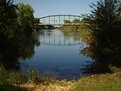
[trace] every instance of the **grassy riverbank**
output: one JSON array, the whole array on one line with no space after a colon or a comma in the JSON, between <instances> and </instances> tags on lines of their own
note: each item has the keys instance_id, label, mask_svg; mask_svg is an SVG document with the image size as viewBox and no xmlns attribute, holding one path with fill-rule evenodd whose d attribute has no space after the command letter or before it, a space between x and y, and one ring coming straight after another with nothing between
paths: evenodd
<instances>
[{"instance_id":1,"label":"grassy riverbank","mask_svg":"<svg viewBox=\"0 0 121 91\"><path fill-rule=\"evenodd\" d=\"M70 80L70 82L64 81L56 81L55 83L51 83L47 85L39 84L26 84L20 85L21 87L34 91L121 91L121 72L116 72L111 74L106 73L108 74L93 75L85 77L83 77L76 81L71 82Z\"/></svg>"},{"instance_id":2,"label":"grassy riverbank","mask_svg":"<svg viewBox=\"0 0 121 91\"><path fill-rule=\"evenodd\" d=\"M23 73L10 70L8 71L3 68L3 66L0 66L0 91L70 91L71 88L72 90L73 82L74 81L70 81L62 80L63 81L58 80L55 78L54 77L43 74L41 74L34 70L32 71L26 72L28 73Z\"/></svg>"},{"instance_id":3,"label":"grassy riverbank","mask_svg":"<svg viewBox=\"0 0 121 91\"><path fill-rule=\"evenodd\" d=\"M110 74L109 73L101 74L97 74L88 76L82 77L78 80L74 81L55 81L54 83L44 84L24 84L20 86L28 89L32 89L32 91L121 91L121 74L120 70L119 70L115 72Z\"/></svg>"},{"instance_id":4,"label":"grassy riverbank","mask_svg":"<svg viewBox=\"0 0 121 91\"><path fill-rule=\"evenodd\" d=\"M78 33L81 40L88 44L89 43L93 40L93 38L89 29L90 28L86 28L88 27L84 24L86 23L81 22L83 23L80 23L80 26L63 26L59 28L65 35L67 35L72 32Z\"/></svg>"},{"instance_id":5,"label":"grassy riverbank","mask_svg":"<svg viewBox=\"0 0 121 91\"><path fill-rule=\"evenodd\" d=\"M109 74L110 73L103 74L98 74L85 77L80 78L76 83L75 87L73 91L121 91L121 71L119 71Z\"/></svg>"},{"instance_id":6,"label":"grassy riverbank","mask_svg":"<svg viewBox=\"0 0 121 91\"><path fill-rule=\"evenodd\" d=\"M65 25L60 27L59 29L65 33L74 32L81 32L86 29L88 28L86 27L84 21L80 21L80 26L67 26Z\"/></svg>"},{"instance_id":7,"label":"grassy riverbank","mask_svg":"<svg viewBox=\"0 0 121 91\"><path fill-rule=\"evenodd\" d=\"M26 78L27 76L16 72L8 72L6 71L2 68L0 68L0 91L121 91L121 69L113 67L112 69L112 73L98 74L91 75L82 77L80 79L76 80L69 81L63 80L58 80L51 78L41 76L37 77L37 73L34 71L30 73L26 74L29 76L28 80L26 80ZM39 78L40 77L42 78Z\"/></svg>"}]
</instances>

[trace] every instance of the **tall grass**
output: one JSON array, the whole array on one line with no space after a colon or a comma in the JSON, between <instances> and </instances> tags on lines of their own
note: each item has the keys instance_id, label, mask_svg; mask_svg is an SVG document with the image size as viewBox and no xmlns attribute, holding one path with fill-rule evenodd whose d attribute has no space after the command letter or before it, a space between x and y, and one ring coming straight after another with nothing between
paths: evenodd
<instances>
[{"instance_id":1,"label":"tall grass","mask_svg":"<svg viewBox=\"0 0 121 91\"><path fill-rule=\"evenodd\" d=\"M56 78L52 76L49 76L43 73L44 74L40 74L38 71L34 70L23 73L21 72L17 72L13 70L14 71L10 70L5 70L3 66L1 64L0 67L0 91L24 91L27 89L20 88L20 85L23 84L31 83L38 84L42 84L46 85L52 83L54 83L56 80Z\"/></svg>"},{"instance_id":2,"label":"tall grass","mask_svg":"<svg viewBox=\"0 0 121 91\"><path fill-rule=\"evenodd\" d=\"M17 86L15 86L15 84L19 84L22 80L22 78L19 73L15 72L9 72L5 70L3 66L0 66L0 91L25 91L25 90Z\"/></svg>"}]
</instances>

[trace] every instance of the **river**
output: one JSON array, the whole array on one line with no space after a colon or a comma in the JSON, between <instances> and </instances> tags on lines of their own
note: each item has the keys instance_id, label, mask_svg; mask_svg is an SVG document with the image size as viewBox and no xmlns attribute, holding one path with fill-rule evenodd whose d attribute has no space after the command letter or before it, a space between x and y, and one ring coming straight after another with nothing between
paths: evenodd
<instances>
[{"instance_id":1,"label":"river","mask_svg":"<svg viewBox=\"0 0 121 91\"><path fill-rule=\"evenodd\" d=\"M80 70L86 67L86 65L90 64L92 61L93 60L89 57L87 57L82 54L80 54L80 51L84 49L84 48L88 46L83 42L82 43L81 38L78 33L71 32L66 34L67 33L64 33L58 29L53 29L51 30L41 30L40 33L39 37L40 45L35 48L34 52L35 52L32 58L27 59L23 60L20 60L21 64L21 70L25 71L29 70L33 70L34 69L42 73L43 73L57 77L60 79L71 79L78 78L83 75L86 75L82 72L85 70Z\"/></svg>"}]
</instances>

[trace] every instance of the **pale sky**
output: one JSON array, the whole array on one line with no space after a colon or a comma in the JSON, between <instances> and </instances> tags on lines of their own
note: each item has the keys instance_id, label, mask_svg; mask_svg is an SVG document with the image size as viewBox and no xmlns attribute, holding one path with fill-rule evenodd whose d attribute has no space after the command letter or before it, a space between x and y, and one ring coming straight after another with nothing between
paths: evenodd
<instances>
[{"instance_id":1,"label":"pale sky","mask_svg":"<svg viewBox=\"0 0 121 91\"><path fill-rule=\"evenodd\" d=\"M15 3L21 3L30 4L34 10L35 11L34 13L35 17L41 17L50 15L63 14L79 15L87 13L89 13L91 9L90 10L89 4L91 4L91 2L95 3L97 3L95 2L99 0L14 0Z\"/></svg>"}]
</instances>

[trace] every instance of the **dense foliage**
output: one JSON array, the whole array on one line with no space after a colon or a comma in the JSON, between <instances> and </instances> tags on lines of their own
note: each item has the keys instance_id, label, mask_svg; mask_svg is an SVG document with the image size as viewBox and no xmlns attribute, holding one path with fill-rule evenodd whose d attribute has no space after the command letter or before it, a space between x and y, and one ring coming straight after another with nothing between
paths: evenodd
<instances>
[{"instance_id":1,"label":"dense foliage","mask_svg":"<svg viewBox=\"0 0 121 91\"><path fill-rule=\"evenodd\" d=\"M101 1L97 1L97 4L93 4L89 6L93 9L92 10L90 14L85 16L84 19L89 29L89 31L91 35L92 36L91 41L87 42L90 44L90 48L85 49L85 51L89 53L89 54L95 58L96 62L95 64L101 64L103 68L108 67L110 65L114 65L120 67L121 67L121 4L120 0L99 0ZM99 68L99 65L98 66Z\"/></svg>"},{"instance_id":2,"label":"dense foliage","mask_svg":"<svg viewBox=\"0 0 121 91\"><path fill-rule=\"evenodd\" d=\"M13 85L14 83L9 80L12 79L13 82L15 78L18 78L14 76L15 75L17 76L17 74L12 74L14 75L12 76L10 76L8 72L5 70L19 70L19 64L20 64L18 60L20 59L31 58L34 53L34 50L35 46L39 45L37 34L37 32L34 27L35 20L34 17L33 12L34 12L31 6L27 4L27 5L21 3L17 5L13 4L13 0L0 0L0 67L1 67L1 63L3 68L1 68L0 69L0 91L21 91L21 89L14 86ZM12 77L14 78L10 78L10 77ZM20 79L19 77L18 79Z\"/></svg>"},{"instance_id":3,"label":"dense foliage","mask_svg":"<svg viewBox=\"0 0 121 91\"><path fill-rule=\"evenodd\" d=\"M34 22L33 10L30 5L19 4L17 5L13 4L12 0L1 0L0 3L0 44L0 63L4 64L8 67L9 64L10 68L17 67L18 67L17 60L20 58L29 58L33 55L34 51L34 46L39 44L38 41L35 28L34 30ZM16 67L15 65L16 64Z\"/></svg>"},{"instance_id":4,"label":"dense foliage","mask_svg":"<svg viewBox=\"0 0 121 91\"><path fill-rule=\"evenodd\" d=\"M71 23L80 23L82 22L78 19L74 19L73 21L68 20L64 20L64 24Z\"/></svg>"},{"instance_id":5,"label":"dense foliage","mask_svg":"<svg viewBox=\"0 0 121 91\"><path fill-rule=\"evenodd\" d=\"M13 4L12 0L0 0L0 38L3 34L4 35L8 37L14 36L13 35L13 34L15 30L14 27L15 29L17 15L16 12L16 8L17 6Z\"/></svg>"},{"instance_id":6,"label":"dense foliage","mask_svg":"<svg viewBox=\"0 0 121 91\"><path fill-rule=\"evenodd\" d=\"M34 11L30 5L26 4L26 5L22 3L21 2L18 6L17 13L18 17L17 18L18 24L23 27L29 26L33 27L34 23L34 17L33 13Z\"/></svg>"}]
</instances>

